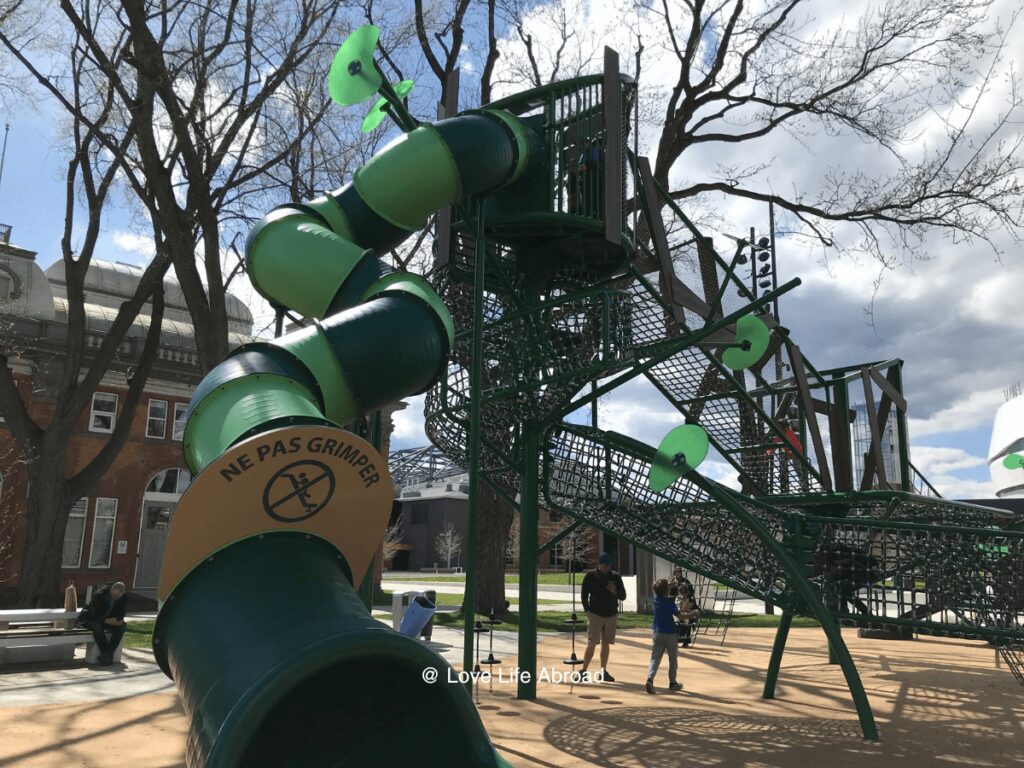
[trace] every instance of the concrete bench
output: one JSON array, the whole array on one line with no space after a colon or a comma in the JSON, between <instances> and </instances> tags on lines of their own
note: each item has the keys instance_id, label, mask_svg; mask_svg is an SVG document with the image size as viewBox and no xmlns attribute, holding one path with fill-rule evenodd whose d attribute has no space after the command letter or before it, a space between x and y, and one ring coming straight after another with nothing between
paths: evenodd
<instances>
[{"instance_id":1,"label":"concrete bench","mask_svg":"<svg viewBox=\"0 0 1024 768\"><path fill-rule=\"evenodd\" d=\"M75 648L79 645L87 645L86 662L97 662L99 652L91 631L87 629L75 629L74 624L79 612L60 609L26 609L20 610L0 611L0 664L33 662L68 661L73 659ZM121 644L113 655L115 663L121 660Z\"/></svg>"}]
</instances>

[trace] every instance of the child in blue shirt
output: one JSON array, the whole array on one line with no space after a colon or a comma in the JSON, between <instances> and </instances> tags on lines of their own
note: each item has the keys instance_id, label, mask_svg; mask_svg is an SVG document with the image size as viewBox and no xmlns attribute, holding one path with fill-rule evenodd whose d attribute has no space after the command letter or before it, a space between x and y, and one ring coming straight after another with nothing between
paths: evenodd
<instances>
[{"instance_id":1,"label":"child in blue shirt","mask_svg":"<svg viewBox=\"0 0 1024 768\"><path fill-rule=\"evenodd\" d=\"M665 579L661 579L652 584L655 595L653 603L654 613L652 650L645 690L650 694L655 694L653 682L663 655L667 652L669 660L669 690L674 691L681 690L683 686L677 682L677 643L674 617L680 614L675 602L669 595L669 582Z\"/></svg>"}]
</instances>

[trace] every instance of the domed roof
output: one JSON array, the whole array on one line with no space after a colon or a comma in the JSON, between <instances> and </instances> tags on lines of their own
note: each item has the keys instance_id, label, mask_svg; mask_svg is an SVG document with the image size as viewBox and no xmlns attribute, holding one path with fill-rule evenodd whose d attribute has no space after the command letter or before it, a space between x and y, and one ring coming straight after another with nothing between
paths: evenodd
<instances>
[{"instance_id":1,"label":"domed roof","mask_svg":"<svg viewBox=\"0 0 1024 768\"><path fill-rule=\"evenodd\" d=\"M161 344L165 347L183 350L195 350L195 334L190 323L163 317L161 324ZM86 330L99 334L105 334L111 328L118 313L115 308L87 302L83 307ZM125 335L129 338L145 338L152 318L147 314L139 314L134 319L132 325ZM55 318L58 322L66 323L68 314L68 300L63 297L56 297L52 300L55 311ZM229 348L234 348L252 340L250 336L229 330L228 337Z\"/></svg>"},{"instance_id":2,"label":"domed roof","mask_svg":"<svg viewBox=\"0 0 1024 768\"><path fill-rule=\"evenodd\" d=\"M93 259L90 263L83 285L88 302L117 308L124 299L133 296L144 272L143 268L130 264ZM229 292L225 296L225 303L228 320L246 327L243 332L249 332L254 321L249 308L239 299ZM181 287L174 278L169 276L164 278L164 298L166 307L187 312L187 307ZM52 285L66 288L63 260L58 260L45 270L45 274Z\"/></svg>"},{"instance_id":3,"label":"domed roof","mask_svg":"<svg viewBox=\"0 0 1024 768\"><path fill-rule=\"evenodd\" d=\"M998 497L1017 496L1024 496L1024 468L1016 464L1007 465L1003 462L1010 454L1024 454L1024 395L1019 395L1004 403L997 411L994 420L988 459L993 483Z\"/></svg>"}]
</instances>

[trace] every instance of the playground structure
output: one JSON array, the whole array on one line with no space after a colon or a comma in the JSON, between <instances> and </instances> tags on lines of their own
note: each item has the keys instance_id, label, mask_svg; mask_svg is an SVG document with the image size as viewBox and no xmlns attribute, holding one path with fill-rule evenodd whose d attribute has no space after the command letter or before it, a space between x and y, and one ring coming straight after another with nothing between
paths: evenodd
<instances>
[{"instance_id":1,"label":"playground structure","mask_svg":"<svg viewBox=\"0 0 1024 768\"><path fill-rule=\"evenodd\" d=\"M366 125L388 113L404 131L333 194L277 208L255 228L246 246L250 279L265 297L309 320L299 331L239 348L203 380L192 401L183 443L195 480L179 505L168 539L154 642L158 662L175 681L192 725L186 759L190 766L248 766L256 756L310 766L381 764L374 735L403 733L387 743L394 764L435 757L453 765L501 765L463 686L422 682L423 667L449 668L434 652L370 619L366 578L390 511L391 485L372 414L388 402L427 390L426 430L435 445L518 510L520 525L519 669L536 673L537 553L557 542L538 542L538 504L572 516L574 526L589 524L783 611L763 695L772 698L792 616L817 617L850 688L866 739L878 735L860 679L839 631L840 624L987 639L999 648L1019 678L1024 638L1024 535L1005 514L917 493L927 486L910 464L900 360L817 371L778 319L776 299L800 284L740 278L751 242L741 242L731 260L723 259L653 178L648 161L629 148L637 84L619 72L617 54L606 49L604 72L528 91L472 110L421 126L402 105L410 85L389 86L373 56L377 30L366 26L349 37L332 66L331 95L345 105L382 93ZM681 426L657 449L624 435L565 420L626 381L644 375L680 413ZM437 210L437 281L393 271L376 257L421 228ZM861 391L872 440L861 477L855 477L850 435L853 393ZM464 667L472 671L476 623L473 536L466 551ZM710 448L736 470L743 488L739 493L700 475L699 464ZM881 436L892 423L899 448L895 474L881 449ZM519 698L536 697L536 675L519 677ZM469 530L474 531L478 482L471 482ZM368 439L341 429L355 424Z\"/></svg>"}]
</instances>

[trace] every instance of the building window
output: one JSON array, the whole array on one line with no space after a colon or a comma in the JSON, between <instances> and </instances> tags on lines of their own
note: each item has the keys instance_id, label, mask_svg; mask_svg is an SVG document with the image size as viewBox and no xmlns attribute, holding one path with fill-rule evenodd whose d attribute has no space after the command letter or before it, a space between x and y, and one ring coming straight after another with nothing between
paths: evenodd
<instances>
[{"instance_id":1,"label":"building window","mask_svg":"<svg viewBox=\"0 0 1024 768\"><path fill-rule=\"evenodd\" d=\"M172 468L161 471L155 475L146 488L146 494L155 493L181 495L190 485L192 478L190 470L182 468Z\"/></svg>"},{"instance_id":2,"label":"building window","mask_svg":"<svg viewBox=\"0 0 1024 768\"><path fill-rule=\"evenodd\" d=\"M89 431L109 433L113 431L115 422L118 397L116 394L97 392L93 395Z\"/></svg>"},{"instance_id":3,"label":"building window","mask_svg":"<svg viewBox=\"0 0 1024 768\"><path fill-rule=\"evenodd\" d=\"M63 545L62 562L62 568L76 568L80 567L88 499L86 496L76 502L71 511L66 526Z\"/></svg>"},{"instance_id":4,"label":"building window","mask_svg":"<svg viewBox=\"0 0 1024 768\"><path fill-rule=\"evenodd\" d=\"M424 525L428 523L428 511L429 507L428 503L422 502L418 503L415 503L411 506L410 521L412 525Z\"/></svg>"},{"instance_id":5,"label":"building window","mask_svg":"<svg viewBox=\"0 0 1024 768\"><path fill-rule=\"evenodd\" d=\"M0 303L5 303L10 301L13 287L13 282L10 276L1 272L0 273Z\"/></svg>"},{"instance_id":6,"label":"building window","mask_svg":"<svg viewBox=\"0 0 1024 768\"><path fill-rule=\"evenodd\" d=\"M174 408L174 417L172 431L172 439L181 441L183 437L186 420L186 415L188 408L188 403L175 403Z\"/></svg>"},{"instance_id":7,"label":"building window","mask_svg":"<svg viewBox=\"0 0 1024 768\"><path fill-rule=\"evenodd\" d=\"M117 499L109 498L97 498L95 504L94 520L89 561L89 568L110 568L117 508Z\"/></svg>"},{"instance_id":8,"label":"building window","mask_svg":"<svg viewBox=\"0 0 1024 768\"><path fill-rule=\"evenodd\" d=\"M154 438L164 438L166 431L166 424L168 409L168 404L166 400L149 400L146 436Z\"/></svg>"}]
</instances>

